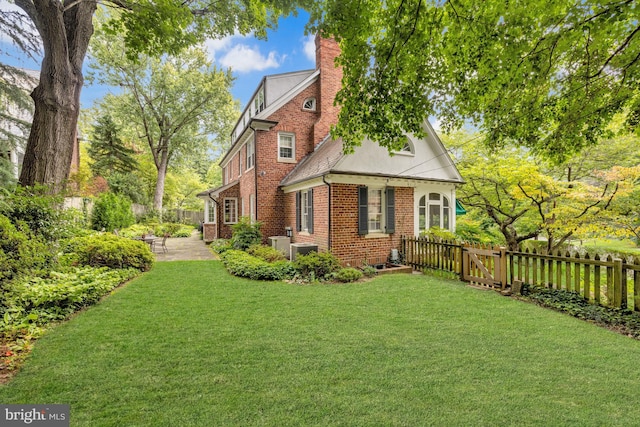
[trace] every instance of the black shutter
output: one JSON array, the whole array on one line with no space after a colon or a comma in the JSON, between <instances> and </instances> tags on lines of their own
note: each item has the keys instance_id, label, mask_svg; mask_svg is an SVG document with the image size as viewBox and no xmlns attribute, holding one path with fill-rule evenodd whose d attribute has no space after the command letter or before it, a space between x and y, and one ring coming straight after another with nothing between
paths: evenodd
<instances>
[{"instance_id":1,"label":"black shutter","mask_svg":"<svg viewBox=\"0 0 640 427\"><path fill-rule=\"evenodd\" d=\"M302 228L301 219L301 192L296 192L296 229L299 233L300 232Z\"/></svg>"},{"instance_id":2,"label":"black shutter","mask_svg":"<svg viewBox=\"0 0 640 427\"><path fill-rule=\"evenodd\" d=\"M390 234L395 232L395 187L386 187L386 222L386 233Z\"/></svg>"},{"instance_id":3,"label":"black shutter","mask_svg":"<svg viewBox=\"0 0 640 427\"><path fill-rule=\"evenodd\" d=\"M358 231L359 235L366 235L368 232L368 187L358 187Z\"/></svg>"},{"instance_id":4,"label":"black shutter","mask_svg":"<svg viewBox=\"0 0 640 427\"><path fill-rule=\"evenodd\" d=\"M308 231L311 235L314 231L313 224L313 193L313 189L309 189L308 192L308 197L307 201L308 205L308 214L307 219L308 221L307 226Z\"/></svg>"}]
</instances>

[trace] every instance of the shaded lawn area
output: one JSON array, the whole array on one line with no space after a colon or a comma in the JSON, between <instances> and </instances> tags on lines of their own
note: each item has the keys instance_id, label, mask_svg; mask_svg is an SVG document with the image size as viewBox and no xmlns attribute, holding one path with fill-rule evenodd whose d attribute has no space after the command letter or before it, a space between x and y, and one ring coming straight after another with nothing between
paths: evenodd
<instances>
[{"instance_id":1,"label":"shaded lawn area","mask_svg":"<svg viewBox=\"0 0 640 427\"><path fill-rule=\"evenodd\" d=\"M21 373L10 383L0 387L0 403L67 403L71 405L71 426L241 426L544 425L635 425L640 417L640 407L634 403L640 381L640 343L570 317L452 281L420 275L381 276L369 282L344 285L302 285L254 282L229 276L218 261L164 262L94 307L47 334L37 344Z\"/></svg>"}]
</instances>

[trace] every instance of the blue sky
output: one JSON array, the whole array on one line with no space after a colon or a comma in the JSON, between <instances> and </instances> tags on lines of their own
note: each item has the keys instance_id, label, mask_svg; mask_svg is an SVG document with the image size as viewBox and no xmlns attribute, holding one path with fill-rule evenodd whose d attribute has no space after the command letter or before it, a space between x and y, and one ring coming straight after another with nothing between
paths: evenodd
<instances>
[{"instance_id":1,"label":"blue sky","mask_svg":"<svg viewBox=\"0 0 640 427\"><path fill-rule=\"evenodd\" d=\"M268 32L268 40L259 40L252 36L235 35L219 40L208 40L206 47L215 64L220 67L231 68L236 79L232 92L244 108L263 75L315 68L315 47L313 43L313 36L304 36L304 27L309 17L307 13L301 11L297 17L281 18L277 30ZM40 69L40 64L15 51L5 40L1 39L2 49L0 53L0 62L29 69ZM81 108L88 108L113 89L108 87L85 84L81 94ZM0 8L16 8L4 0L0 0Z\"/></svg>"}]
</instances>

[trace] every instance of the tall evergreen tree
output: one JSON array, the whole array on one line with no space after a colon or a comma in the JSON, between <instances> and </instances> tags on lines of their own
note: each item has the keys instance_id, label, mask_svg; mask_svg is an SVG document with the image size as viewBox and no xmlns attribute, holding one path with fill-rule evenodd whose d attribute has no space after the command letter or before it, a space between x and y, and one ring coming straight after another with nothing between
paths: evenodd
<instances>
[{"instance_id":1,"label":"tall evergreen tree","mask_svg":"<svg viewBox=\"0 0 640 427\"><path fill-rule=\"evenodd\" d=\"M88 154L95 162L90 166L93 173L106 178L115 172L126 174L135 170L138 165L136 159L133 157L135 153L133 149L126 147L119 135L119 130L116 124L109 115L105 115L98 118L92 134L91 144L88 148Z\"/></svg>"}]
</instances>

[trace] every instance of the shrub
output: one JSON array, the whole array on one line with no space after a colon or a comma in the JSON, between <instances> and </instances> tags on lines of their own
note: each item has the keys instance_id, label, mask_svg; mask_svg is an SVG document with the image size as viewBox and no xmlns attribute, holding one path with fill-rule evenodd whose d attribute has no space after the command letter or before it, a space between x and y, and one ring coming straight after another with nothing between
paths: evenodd
<instances>
[{"instance_id":1,"label":"shrub","mask_svg":"<svg viewBox=\"0 0 640 427\"><path fill-rule=\"evenodd\" d=\"M45 278L23 278L12 282L2 295L2 303L6 308L0 321L0 333L5 336L14 334L17 330L25 328L32 324L43 325L51 321L64 319L69 315L81 308L95 303L103 296L123 282L139 274L136 269L112 270L105 268L82 267L74 269L64 273L52 272Z\"/></svg>"},{"instance_id":2,"label":"shrub","mask_svg":"<svg viewBox=\"0 0 640 427\"><path fill-rule=\"evenodd\" d=\"M311 280L320 279L326 279L332 273L338 271L341 267L339 260L330 252L323 252L319 253L314 251L306 255L298 255L294 263L294 267L301 276Z\"/></svg>"},{"instance_id":3,"label":"shrub","mask_svg":"<svg viewBox=\"0 0 640 427\"><path fill-rule=\"evenodd\" d=\"M249 217L241 217L239 221L232 226L232 233L231 244L234 249L241 250L245 250L255 244L260 244L262 240L262 234L260 230L261 226L261 223L257 222L252 223Z\"/></svg>"},{"instance_id":4,"label":"shrub","mask_svg":"<svg viewBox=\"0 0 640 427\"><path fill-rule=\"evenodd\" d=\"M489 219L485 217L478 217L472 210L466 215L457 217L456 222L456 237L461 241L485 244L501 244L504 240L494 223Z\"/></svg>"},{"instance_id":5,"label":"shrub","mask_svg":"<svg viewBox=\"0 0 640 427\"><path fill-rule=\"evenodd\" d=\"M378 273L377 269L373 266L369 265L366 265L362 267L362 271L365 277L373 277L378 274Z\"/></svg>"},{"instance_id":6,"label":"shrub","mask_svg":"<svg viewBox=\"0 0 640 427\"><path fill-rule=\"evenodd\" d=\"M338 271L334 275L334 277L337 281L345 283L352 282L359 280L363 275L362 271L356 269L351 267L347 267L349 268L344 268Z\"/></svg>"},{"instance_id":7,"label":"shrub","mask_svg":"<svg viewBox=\"0 0 640 427\"><path fill-rule=\"evenodd\" d=\"M47 194L48 188L41 186L36 187L17 187L14 192L8 195L1 206L0 213L6 216L15 225L21 223L27 225L32 234L41 236L48 241L57 241L58 239L72 236L78 227L75 220L73 212L69 212L62 209L62 197Z\"/></svg>"},{"instance_id":8,"label":"shrub","mask_svg":"<svg viewBox=\"0 0 640 427\"><path fill-rule=\"evenodd\" d=\"M283 253L269 246L263 245L253 245L247 249L247 253L254 256L262 259L268 262L273 262L287 260Z\"/></svg>"},{"instance_id":9,"label":"shrub","mask_svg":"<svg viewBox=\"0 0 640 427\"><path fill-rule=\"evenodd\" d=\"M433 227L429 229L421 232L421 235L434 239L443 240L454 241L458 240L455 234L445 229L438 227Z\"/></svg>"},{"instance_id":10,"label":"shrub","mask_svg":"<svg viewBox=\"0 0 640 427\"><path fill-rule=\"evenodd\" d=\"M6 216L0 215L0 283L5 280L9 280L22 274L27 273L33 276L37 276L45 274L53 263L52 251L50 245L44 242L42 238L34 235L30 231L27 225L23 224L23 230L17 229Z\"/></svg>"},{"instance_id":11,"label":"shrub","mask_svg":"<svg viewBox=\"0 0 640 427\"><path fill-rule=\"evenodd\" d=\"M163 223L159 228L156 235L161 235L168 234L173 237L190 237L195 229L192 225L181 224L177 223Z\"/></svg>"},{"instance_id":12,"label":"shrub","mask_svg":"<svg viewBox=\"0 0 640 427\"><path fill-rule=\"evenodd\" d=\"M216 239L210 243L210 246L215 253L221 254L230 249L232 249L230 241L227 239Z\"/></svg>"},{"instance_id":13,"label":"shrub","mask_svg":"<svg viewBox=\"0 0 640 427\"><path fill-rule=\"evenodd\" d=\"M158 236L163 236L168 233L172 237L190 237L193 232L194 228L193 226L174 223L165 223L161 224L156 222L149 222L142 224L135 224L123 229L119 230L119 235L126 237L138 237L144 234L152 234Z\"/></svg>"},{"instance_id":14,"label":"shrub","mask_svg":"<svg viewBox=\"0 0 640 427\"><path fill-rule=\"evenodd\" d=\"M154 256L149 247L149 245L141 241L132 240L127 238L119 237L109 233L99 233L94 235L75 238L69 241L67 247L67 252L70 252L69 258L72 264L99 267L104 266L112 268L133 268L143 271L147 271L153 266L154 260Z\"/></svg>"},{"instance_id":15,"label":"shrub","mask_svg":"<svg viewBox=\"0 0 640 427\"><path fill-rule=\"evenodd\" d=\"M131 202L124 197L109 192L101 194L95 202L92 214L92 228L95 230L101 230L112 231L115 229L126 228L134 223L135 219L131 209Z\"/></svg>"},{"instance_id":16,"label":"shrub","mask_svg":"<svg viewBox=\"0 0 640 427\"><path fill-rule=\"evenodd\" d=\"M221 254L221 258L227 269L230 273L236 276L249 278L255 280L281 280L292 277L295 272L290 262L286 261L278 261L273 263L269 263L261 259L239 250L230 249Z\"/></svg>"}]
</instances>

